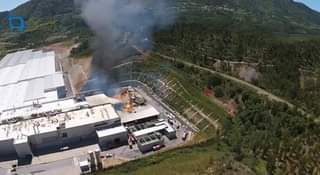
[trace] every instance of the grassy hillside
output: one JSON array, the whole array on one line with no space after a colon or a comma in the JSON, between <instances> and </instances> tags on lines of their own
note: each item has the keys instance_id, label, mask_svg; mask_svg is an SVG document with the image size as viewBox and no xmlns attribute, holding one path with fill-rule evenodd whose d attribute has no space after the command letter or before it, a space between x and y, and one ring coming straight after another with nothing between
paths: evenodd
<instances>
[{"instance_id":1,"label":"grassy hillside","mask_svg":"<svg viewBox=\"0 0 320 175\"><path fill-rule=\"evenodd\" d=\"M215 140L209 140L211 141L194 146L190 146L180 149L173 150L165 153L159 154L143 159L130 162L122 166L113 168L113 169L103 172L96 173L95 175L104 175L108 174L113 175L124 175L128 174L133 175L164 175L162 174L171 175L192 175L196 174L203 175L215 174L234 175L250 175L254 174L252 171L236 161L229 155L217 150L218 146Z\"/></svg>"},{"instance_id":2,"label":"grassy hillside","mask_svg":"<svg viewBox=\"0 0 320 175\"><path fill-rule=\"evenodd\" d=\"M316 115L312 115L307 118L295 109L291 109L284 105L272 102L254 94L250 91L229 81L223 80L216 81L218 77L213 77L209 74L186 66L160 60L160 58L151 58L137 70L152 77L165 72L169 75L169 81L179 81L181 86L186 86L181 96L174 94L173 98L164 100L178 111L184 111L188 101L195 103L207 113L213 113L212 120L218 120L223 130L221 137L199 145L178 149L162 154L135 161L99 174L228 174L267 174L294 174L319 174L319 132L319 123L314 122L314 118L320 114L320 92L319 88L320 48L320 14L299 3L287 0L176 0L172 7L177 13L177 20L175 24L154 34L155 42L155 51L167 55L188 61L212 69L216 59L231 61L243 61L259 63L257 68L261 73L261 77L255 84L287 99L307 111ZM85 38L93 36L79 15L80 11L74 5L72 0L31 0L12 11L0 13L0 21L5 25L5 18L9 13L25 16L28 26L27 30L22 33L12 33L5 31L0 34L0 55L9 50L24 47L34 48L45 44L78 36ZM238 113L232 118L225 114L211 99L202 94L203 88L215 84L212 90L220 92L218 96L223 100L234 100L238 107ZM308 83L308 87L300 88L300 82L301 68L311 70L313 83ZM86 54L87 42L72 54ZM212 132L218 132L212 128L204 136L217 136ZM221 70L227 73L231 73L230 66L226 65ZM206 128L207 123L196 125L201 128Z\"/></svg>"},{"instance_id":3,"label":"grassy hillside","mask_svg":"<svg viewBox=\"0 0 320 175\"><path fill-rule=\"evenodd\" d=\"M299 3L294 2L290 0L201 0L195 1L189 0L177 0L172 3L171 9L175 10L178 18L177 22L188 23L196 23L210 26L219 29L224 29L240 31L256 31L280 34L316 34L320 33L320 14ZM73 0L31 0L26 3L9 12L4 12L0 13L0 24L5 26L6 22L5 18L10 14L23 16L26 20L30 34L26 35L37 35L37 29L45 35L42 37L63 36L78 35L89 31L79 15L80 9L76 7ZM40 26L45 26L48 22L52 23L53 27L49 27L48 32L42 30ZM28 37L22 37L29 43L42 44ZM0 38L7 37L8 34L1 33ZM21 45L11 46L12 47L21 47ZM21 41L21 38L16 39Z\"/></svg>"},{"instance_id":4,"label":"grassy hillside","mask_svg":"<svg viewBox=\"0 0 320 175\"><path fill-rule=\"evenodd\" d=\"M128 79L135 78L146 83L157 93L159 87L157 83L151 83L159 76L163 78L161 81L175 87L177 92L182 95L178 98L176 94L167 91L164 101L190 121L200 128L200 134L214 139L202 145L178 149L162 154L135 161L113 169L98 173L99 175L106 174L150 174L151 172L167 174L251 174L277 174L277 175L288 174L319 174L320 145L319 138L320 129L319 124L312 119L305 116L295 109L290 108L284 104L271 101L254 93L249 89L239 84L208 72L200 70L194 67L163 60L160 57L152 55L145 62L123 68L122 72L129 74L129 70L134 69L134 74L127 75ZM213 120L217 120L221 128L218 133L216 129L205 130L207 124L199 124L200 116L190 117L186 113L189 107L185 102L189 101L200 108L205 113L210 115ZM232 117L219 109L217 109L216 101L212 97L203 94L204 87L208 87L214 91L214 96L225 103L232 101L236 103L237 113ZM230 163L235 166L230 167L227 163ZM186 100L181 100L181 96L183 96ZM179 84L182 84L184 88L181 88ZM121 78L126 78L122 74Z\"/></svg>"},{"instance_id":5,"label":"grassy hillside","mask_svg":"<svg viewBox=\"0 0 320 175\"><path fill-rule=\"evenodd\" d=\"M197 1L187 0L177 0L177 6L181 19L190 23L197 23L210 25L220 29L230 29L238 31L259 31L275 33L296 33L303 34L312 33L314 34L319 33L320 25L320 14L299 3L294 2L291 0L217 0L213 1L209 0L201 0Z\"/></svg>"},{"instance_id":6,"label":"grassy hillside","mask_svg":"<svg viewBox=\"0 0 320 175\"><path fill-rule=\"evenodd\" d=\"M51 18L61 16L72 13L77 13L74 5L73 0L30 0L30 1L17 7L17 8L10 12L11 13L15 15L23 16L27 20L33 18Z\"/></svg>"},{"instance_id":7,"label":"grassy hillside","mask_svg":"<svg viewBox=\"0 0 320 175\"><path fill-rule=\"evenodd\" d=\"M87 26L80 16L80 10L75 7L73 0L31 0L21 5L15 9L9 12L4 12L0 13L0 24L4 26L4 30L0 34L0 41L4 41L8 44L1 47L6 50L14 50L20 48L33 48L50 43L59 41L74 37L85 37L92 36ZM21 16L25 19L26 25L26 29L23 33L15 32L9 32L7 26L7 21L6 19L8 15L12 15Z\"/></svg>"}]
</instances>

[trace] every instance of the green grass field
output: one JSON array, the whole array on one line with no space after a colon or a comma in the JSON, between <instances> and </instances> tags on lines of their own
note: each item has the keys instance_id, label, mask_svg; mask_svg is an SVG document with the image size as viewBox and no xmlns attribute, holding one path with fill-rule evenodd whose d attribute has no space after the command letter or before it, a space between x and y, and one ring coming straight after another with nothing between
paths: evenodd
<instances>
[{"instance_id":1,"label":"green grass field","mask_svg":"<svg viewBox=\"0 0 320 175\"><path fill-rule=\"evenodd\" d=\"M198 174L200 175L207 174L226 174L224 173L233 174L250 174L250 172L246 172L241 166L238 162L233 161L228 154L221 151L217 151L217 145L214 140L210 140L210 141L196 145L192 146L188 146L181 148L176 149L166 152L157 154L146 158L133 161L120 166L96 173L95 175L123 175L127 174L134 175L192 175Z\"/></svg>"}]
</instances>

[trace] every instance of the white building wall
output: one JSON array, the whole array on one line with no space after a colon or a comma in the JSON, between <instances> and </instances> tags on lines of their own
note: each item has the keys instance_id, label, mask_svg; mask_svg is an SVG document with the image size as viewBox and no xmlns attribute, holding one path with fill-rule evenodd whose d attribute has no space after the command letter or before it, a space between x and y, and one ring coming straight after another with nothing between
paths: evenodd
<instances>
[{"instance_id":1,"label":"white building wall","mask_svg":"<svg viewBox=\"0 0 320 175\"><path fill-rule=\"evenodd\" d=\"M111 128L117 126L117 124L120 124L120 119L116 118L108 121L93 123L95 124L89 124L76 127L61 129L55 130L57 129L53 128L52 132L48 132L36 134L32 135L28 137L28 143L24 144L18 142L15 144L13 139L3 140L5 141L0 141L0 155L9 154L16 154L16 151L20 157L22 157L31 153L36 153L46 151L51 149L56 150L57 148L61 148L69 144L81 142L89 140L94 141L98 140L96 133L97 128ZM113 141L118 138L120 138L120 141L127 141L127 133L122 133L120 134L109 138L103 141L104 142Z\"/></svg>"},{"instance_id":2,"label":"white building wall","mask_svg":"<svg viewBox=\"0 0 320 175\"><path fill-rule=\"evenodd\" d=\"M83 126L77 127L64 129L60 129L52 132L34 135L30 136L29 139L33 149L37 150L38 149L43 149L57 147L62 147L68 144L79 142L89 138L93 138L95 135L95 130L94 125L85 125Z\"/></svg>"},{"instance_id":3,"label":"white building wall","mask_svg":"<svg viewBox=\"0 0 320 175\"><path fill-rule=\"evenodd\" d=\"M84 126L71 128L63 130L60 131L60 137L63 141L65 144L70 143L82 142L83 141L87 139L96 139L94 138L95 130L94 125L86 125ZM66 137L62 137L64 132L65 134L66 132Z\"/></svg>"}]
</instances>

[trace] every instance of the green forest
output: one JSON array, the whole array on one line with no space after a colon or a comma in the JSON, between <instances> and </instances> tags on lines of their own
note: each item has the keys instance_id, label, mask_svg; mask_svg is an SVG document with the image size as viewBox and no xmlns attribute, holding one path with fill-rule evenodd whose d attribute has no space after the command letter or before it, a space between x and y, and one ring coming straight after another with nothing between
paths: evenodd
<instances>
[{"instance_id":1,"label":"green forest","mask_svg":"<svg viewBox=\"0 0 320 175\"><path fill-rule=\"evenodd\" d=\"M158 73L175 75L181 84L187 84L186 89L195 98L191 101L197 101L198 106L205 103L202 107L206 110L215 110L223 129L216 134L210 133L215 138L211 138L207 146L218 155L227 155L229 161L240 162L247 166L257 174L290 174L294 173L299 174L315 174L319 173L320 145L319 139L320 133L319 123L312 118L302 113L298 109L289 107L285 104L271 101L254 93L249 89L238 84L195 68L175 63L169 63L156 56L152 56L146 63L138 63L134 66L136 71L141 71L146 74L156 77ZM232 116L224 114L218 114L210 97L203 95L202 93L204 86L214 90L215 97L222 100L234 100L238 107L238 111L236 115ZM158 159L154 157L143 160L139 160L110 170L110 173L121 174L131 170L137 174L143 174L144 171L150 171L150 168L140 170L139 165L146 161L159 161L159 164L167 164L171 160L163 159ZM194 173L204 173L202 168L189 170ZM177 150L167 154L176 154L182 150ZM214 140L214 146L211 145L212 139ZM165 65L159 68L158 64ZM160 168L157 166L153 166L155 169ZM195 146L195 154L198 147ZM231 166L230 171L235 170ZM223 164L223 160L218 161ZM193 161L197 162L198 159Z\"/></svg>"},{"instance_id":2,"label":"green forest","mask_svg":"<svg viewBox=\"0 0 320 175\"><path fill-rule=\"evenodd\" d=\"M299 3L287 0L200 0L196 1L188 0L177 0L171 5L169 10L175 9L176 19L175 23L165 28L155 29L153 36L153 49L146 60L136 65L134 71L152 77L159 77L161 73L180 83L189 93L184 93L186 99L196 103L205 110L214 113L217 118L222 129L217 131L212 128L204 134L208 140L202 143L172 150L162 154L131 162L99 174L149 174L153 172L159 172L163 174L206 174L212 174L211 167L215 168L217 174L226 174L231 171L235 174L312 174L316 175L320 173L320 128L319 124L320 102L320 14ZM27 30L23 33L15 33L5 32L0 34L0 56L21 48L37 48L52 43L74 39L80 42L79 47L72 50L72 56L77 57L91 55L94 51L90 46L90 41L94 40L94 36L80 16L80 12L71 0L32 0L27 3L15 9L11 13L25 16L28 24ZM259 76L252 84L262 88L275 95L287 100L296 107L291 108L285 104L272 101L236 83L183 64L161 59L157 54L165 55L237 77L232 70L228 62L244 62L254 64ZM229 115L213 101L211 97L203 95L204 88L211 90L215 98L221 101L234 101L238 108L234 116ZM179 112L185 110L178 107L176 101L164 100ZM4 18L10 12L2 12L0 16L0 24L6 25ZM215 66L218 60L227 61L218 71ZM187 164L192 159L196 164Z\"/></svg>"},{"instance_id":3,"label":"green forest","mask_svg":"<svg viewBox=\"0 0 320 175\"><path fill-rule=\"evenodd\" d=\"M320 53L320 40L315 37L285 38L271 33L247 32L236 32L225 30L217 30L209 26L188 24L176 24L169 29L155 34L156 42L156 51L163 54L171 56L176 58L183 59L207 68L214 69L213 65L216 59L231 61L243 61L251 63L257 63L257 69L262 75L258 81L254 82L257 86L261 87L300 106L309 112L317 115L320 114L319 100L320 95L319 84L316 80L302 89L300 86L301 69L307 70L313 72L313 77L318 80L319 76L320 61L319 57ZM222 70L227 73L230 73L230 68L227 66Z\"/></svg>"}]
</instances>

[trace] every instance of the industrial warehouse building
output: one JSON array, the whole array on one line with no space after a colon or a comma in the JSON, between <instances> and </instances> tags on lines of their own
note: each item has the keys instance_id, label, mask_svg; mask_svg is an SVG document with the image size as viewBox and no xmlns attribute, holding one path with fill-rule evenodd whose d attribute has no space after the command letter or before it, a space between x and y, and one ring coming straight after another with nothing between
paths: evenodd
<instances>
[{"instance_id":1,"label":"industrial warehouse building","mask_svg":"<svg viewBox=\"0 0 320 175\"><path fill-rule=\"evenodd\" d=\"M9 54L0 61L0 94L2 99L0 103L0 156L14 155L20 158L31 156L38 152L54 151L70 145L80 143L89 140L101 141L101 145L127 139L127 135L124 128L121 124L120 118L112 105L117 102L111 99L102 94L90 96L80 101L74 97L65 98L65 80L60 66L56 60L54 52L47 52L27 50ZM108 130L112 128L116 129Z\"/></svg>"},{"instance_id":2,"label":"industrial warehouse building","mask_svg":"<svg viewBox=\"0 0 320 175\"><path fill-rule=\"evenodd\" d=\"M37 152L44 152L48 150L58 150L64 147L90 140L97 140L103 144L126 140L127 136L125 128L121 124L119 115L117 114L112 105L107 103L103 105L95 106L91 106L88 102L84 101L79 103L73 99L66 99L60 101L49 103L43 105L45 108L50 109L47 105L52 106L51 110L45 112L39 113L35 110L29 119L21 120L17 120L14 122L0 125L0 155L16 155L21 158L34 155ZM114 128L114 131L108 132L109 128ZM107 133L103 135L106 131Z\"/></svg>"},{"instance_id":3,"label":"industrial warehouse building","mask_svg":"<svg viewBox=\"0 0 320 175\"><path fill-rule=\"evenodd\" d=\"M99 144L101 148L111 148L128 143L128 131L126 127L150 120L156 120L160 114L153 106L146 104L135 108L135 112L131 113L115 110L115 106L122 102L102 94L96 94L83 97L66 97L65 83L68 83L60 65L56 60L54 52L47 52L27 50L9 54L0 61L0 94L2 99L0 102L0 157L6 157L27 158L37 155L69 149L69 147L78 146L86 142L91 141ZM149 151L155 144L163 144L163 139L154 136L153 134L162 132L169 138L175 138L175 130L166 122L159 122L159 121L146 128L136 129L130 133L138 140L138 147L143 152Z\"/></svg>"},{"instance_id":4,"label":"industrial warehouse building","mask_svg":"<svg viewBox=\"0 0 320 175\"><path fill-rule=\"evenodd\" d=\"M0 102L0 110L4 111L38 103L56 100L65 96L65 92L63 74L59 65L55 60L55 56L54 52L47 52L27 50L6 55L0 62L0 95L2 100Z\"/></svg>"}]
</instances>

